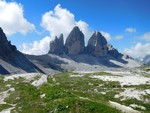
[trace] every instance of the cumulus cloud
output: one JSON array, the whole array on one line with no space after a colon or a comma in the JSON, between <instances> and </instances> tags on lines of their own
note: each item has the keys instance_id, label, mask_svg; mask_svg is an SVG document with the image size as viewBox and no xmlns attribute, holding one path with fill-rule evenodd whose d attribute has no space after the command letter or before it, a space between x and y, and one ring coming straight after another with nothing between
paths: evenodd
<instances>
[{"instance_id":1,"label":"cumulus cloud","mask_svg":"<svg viewBox=\"0 0 150 113\"><path fill-rule=\"evenodd\" d=\"M37 41L32 42L34 43L24 43L21 45L20 45L19 49L20 47L21 52L28 54L38 55L45 54L48 52L49 48L49 43L51 40L51 38L47 36L48 37L42 38L44 39Z\"/></svg>"},{"instance_id":2,"label":"cumulus cloud","mask_svg":"<svg viewBox=\"0 0 150 113\"><path fill-rule=\"evenodd\" d=\"M100 31L103 36L108 40L106 41L110 41L111 40L111 36L108 32Z\"/></svg>"},{"instance_id":3,"label":"cumulus cloud","mask_svg":"<svg viewBox=\"0 0 150 113\"><path fill-rule=\"evenodd\" d=\"M71 12L64 8L61 8L61 5L59 4L53 9L55 10L44 13L42 17L41 26L47 30L50 34L50 36L39 41L34 41L34 42L29 44L25 44L25 43L20 46L20 50L24 53L38 55L47 53L49 49L49 44L50 40L52 40L55 36L59 36L62 32L64 36L64 40L66 40L67 37L70 32L73 28L74 26L78 26L84 34L85 35L85 39L86 43L87 41L90 37L92 33L92 31L90 31L89 25L85 22L81 20L77 21L75 20L75 16Z\"/></svg>"},{"instance_id":4,"label":"cumulus cloud","mask_svg":"<svg viewBox=\"0 0 150 113\"><path fill-rule=\"evenodd\" d=\"M23 7L22 5L15 2L7 2L4 0L0 0L0 27L2 27L7 35L10 35L18 32L23 34L27 34L26 33L35 29L34 25L29 22L24 18L23 11Z\"/></svg>"},{"instance_id":5,"label":"cumulus cloud","mask_svg":"<svg viewBox=\"0 0 150 113\"><path fill-rule=\"evenodd\" d=\"M150 41L150 32L147 32L143 34L143 35L137 38L142 39L146 41Z\"/></svg>"},{"instance_id":6,"label":"cumulus cloud","mask_svg":"<svg viewBox=\"0 0 150 113\"><path fill-rule=\"evenodd\" d=\"M132 27L128 27L130 28L126 28L125 31L129 33L136 33L136 29Z\"/></svg>"},{"instance_id":7,"label":"cumulus cloud","mask_svg":"<svg viewBox=\"0 0 150 113\"><path fill-rule=\"evenodd\" d=\"M66 39L69 33L73 28L74 26L78 26L84 34L86 38L89 38L92 32L89 29L89 25L85 22L81 20L77 21L75 20L75 16L71 12L64 8L61 8L61 6L59 3L54 9L54 11L50 11L45 13L44 15L43 13L42 19L41 26L45 28L46 30L50 32L50 36L53 37L60 35L62 33L64 34L64 38Z\"/></svg>"},{"instance_id":8,"label":"cumulus cloud","mask_svg":"<svg viewBox=\"0 0 150 113\"><path fill-rule=\"evenodd\" d=\"M134 46L133 47L124 49L124 53L125 53L135 58L142 58L146 56L146 55L150 55L150 48L149 50L150 46L150 43L143 44L139 42L140 43L138 43Z\"/></svg>"}]
</instances>

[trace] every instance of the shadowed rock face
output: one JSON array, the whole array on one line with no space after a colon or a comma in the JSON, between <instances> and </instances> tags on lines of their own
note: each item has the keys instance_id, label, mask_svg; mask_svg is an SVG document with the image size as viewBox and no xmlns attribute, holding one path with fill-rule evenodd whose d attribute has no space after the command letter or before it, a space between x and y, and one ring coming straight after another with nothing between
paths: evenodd
<instances>
[{"instance_id":1,"label":"shadowed rock face","mask_svg":"<svg viewBox=\"0 0 150 113\"><path fill-rule=\"evenodd\" d=\"M113 57L117 59L118 58L124 56L122 54L117 51L117 49L113 48L113 46L109 44L107 45L108 47L108 54Z\"/></svg>"},{"instance_id":2,"label":"shadowed rock face","mask_svg":"<svg viewBox=\"0 0 150 113\"><path fill-rule=\"evenodd\" d=\"M94 33L91 37L88 42L87 48L86 49L87 53L97 57L102 57L107 55L108 54L107 47L107 42L104 36L103 37L101 33L96 31L95 33L94 31Z\"/></svg>"},{"instance_id":3,"label":"shadowed rock face","mask_svg":"<svg viewBox=\"0 0 150 113\"><path fill-rule=\"evenodd\" d=\"M78 55L83 53L85 48L84 38L84 34L82 33L78 27L74 27L73 30L72 30L67 38L65 45L65 53L69 55Z\"/></svg>"},{"instance_id":4,"label":"shadowed rock face","mask_svg":"<svg viewBox=\"0 0 150 113\"><path fill-rule=\"evenodd\" d=\"M0 57L4 59L8 59L12 57L15 52L17 51L15 46L11 45L11 42L7 40L6 36L1 27L0 29Z\"/></svg>"},{"instance_id":5,"label":"shadowed rock face","mask_svg":"<svg viewBox=\"0 0 150 113\"><path fill-rule=\"evenodd\" d=\"M63 38L63 34L62 33L58 39L57 35L54 40L50 42L50 48L49 53L55 54L58 55L62 55L64 52L64 46L63 42L64 42Z\"/></svg>"},{"instance_id":6,"label":"shadowed rock face","mask_svg":"<svg viewBox=\"0 0 150 113\"><path fill-rule=\"evenodd\" d=\"M146 55L143 59L143 62L146 64L150 64L150 55Z\"/></svg>"}]
</instances>

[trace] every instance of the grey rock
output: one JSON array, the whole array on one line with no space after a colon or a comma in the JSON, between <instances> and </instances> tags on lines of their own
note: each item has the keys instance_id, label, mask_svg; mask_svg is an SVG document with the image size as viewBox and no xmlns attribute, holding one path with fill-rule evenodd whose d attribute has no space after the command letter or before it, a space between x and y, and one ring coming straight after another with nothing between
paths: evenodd
<instances>
[{"instance_id":1,"label":"grey rock","mask_svg":"<svg viewBox=\"0 0 150 113\"><path fill-rule=\"evenodd\" d=\"M123 54L123 58L128 59L134 59L132 57L126 54Z\"/></svg>"},{"instance_id":2,"label":"grey rock","mask_svg":"<svg viewBox=\"0 0 150 113\"><path fill-rule=\"evenodd\" d=\"M8 59L12 57L15 53L17 49L16 48L14 45L11 45L11 42L7 40L5 33L3 31L1 27L0 30L0 57L4 59Z\"/></svg>"},{"instance_id":3,"label":"grey rock","mask_svg":"<svg viewBox=\"0 0 150 113\"><path fill-rule=\"evenodd\" d=\"M66 40L65 47L65 53L69 55L78 55L83 53L85 48L84 35L77 26L73 28L73 29L68 36Z\"/></svg>"},{"instance_id":4,"label":"grey rock","mask_svg":"<svg viewBox=\"0 0 150 113\"><path fill-rule=\"evenodd\" d=\"M58 39L57 35L54 40L50 42L50 48L49 53L55 54L58 55L62 55L64 52L64 43L63 45L64 42L63 35L62 33Z\"/></svg>"},{"instance_id":5,"label":"grey rock","mask_svg":"<svg viewBox=\"0 0 150 113\"><path fill-rule=\"evenodd\" d=\"M100 32L97 31L95 32L94 33L89 40L88 43L86 50L87 53L97 57L100 57L107 56L108 53L107 48L107 40L105 38Z\"/></svg>"},{"instance_id":6,"label":"grey rock","mask_svg":"<svg viewBox=\"0 0 150 113\"><path fill-rule=\"evenodd\" d=\"M113 47L113 46L109 44L107 45L108 49L108 54L113 57L117 59L118 58L122 57L123 55L122 54L118 52L118 50Z\"/></svg>"},{"instance_id":7,"label":"grey rock","mask_svg":"<svg viewBox=\"0 0 150 113\"><path fill-rule=\"evenodd\" d=\"M38 72L45 73L41 70L27 59L25 56L25 55L18 51L14 45L12 45L10 41L8 41L6 36L1 27L0 30L0 74L10 74L17 73L34 72Z\"/></svg>"}]
</instances>

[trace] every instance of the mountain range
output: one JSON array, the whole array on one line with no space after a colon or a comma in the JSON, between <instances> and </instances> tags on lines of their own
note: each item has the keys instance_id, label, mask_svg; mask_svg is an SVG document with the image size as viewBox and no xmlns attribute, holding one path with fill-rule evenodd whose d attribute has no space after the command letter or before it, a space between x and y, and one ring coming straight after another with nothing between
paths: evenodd
<instances>
[{"instance_id":1,"label":"mountain range","mask_svg":"<svg viewBox=\"0 0 150 113\"><path fill-rule=\"evenodd\" d=\"M24 54L17 50L16 46L12 45L10 41L8 41L6 36L1 27L0 30L0 74L9 74L20 73L37 72L41 73L50 74L58 72L71 71L89 71L100 70L109 68L120 67L138 67L142 65L142 64L134 60L134 59L127 55L119 53L112 45L108 44L107 40L106 39L99 31L95 31L91 37L90 38L87 45L85 47L84 37L85 39L84 35L80 29L76 26L75 26L69 34L65 42L64 38L62 33L59 37L56 36L53 41L50 42L50 49L48 53L48 54L36 56L34 55L28 55Z\"/></svg>"}]
</instances>

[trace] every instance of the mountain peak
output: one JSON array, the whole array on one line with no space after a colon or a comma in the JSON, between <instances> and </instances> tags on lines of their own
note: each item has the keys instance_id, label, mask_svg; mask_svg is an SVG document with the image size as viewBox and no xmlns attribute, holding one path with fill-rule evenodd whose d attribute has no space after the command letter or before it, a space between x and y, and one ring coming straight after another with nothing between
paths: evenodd
<instances>
[{"instance_id":1,"label":"mountain peak","mask_svg":"<svg viewBox=\"0 0 150 113\"><path fill-rule=\"evenodd\" d=\"M65 50L66 54L73 55L77 55L83 53L85 48L84 35L80 29L78 28L80 27L75 26L70 33L67 38L65 44Z\"/></svg>"},{"instance_id":2,"label":"mountain peak","mask_svg":"<svg viewBox=\"0 0 150 113\"><path fill-rule=\"evenodd\" d=\"M72 31L80 31L79 27L77 26L75 26Z\"/></svg>"}]
</instances>

